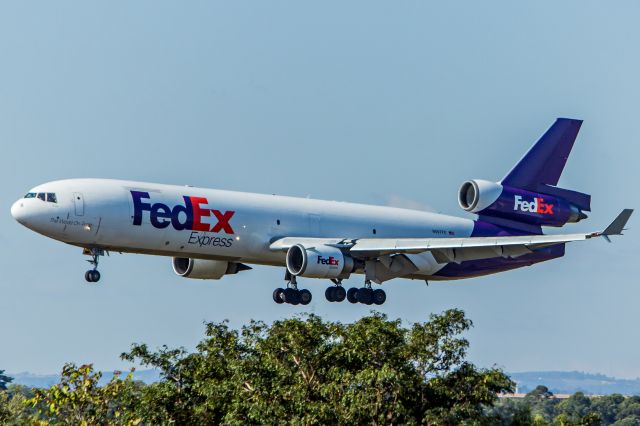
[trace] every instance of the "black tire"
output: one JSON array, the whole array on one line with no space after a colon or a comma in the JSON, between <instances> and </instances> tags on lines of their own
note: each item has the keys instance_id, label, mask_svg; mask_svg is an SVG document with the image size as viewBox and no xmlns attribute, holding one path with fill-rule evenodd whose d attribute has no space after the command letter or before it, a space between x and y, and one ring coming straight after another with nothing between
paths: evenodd
<instances>
[{"instance_id":1,"label":"black tire","mask_svg":"<svg viewBox=\"0 0 640 426\"><path fill-rule=\"evenodd\" d=\"M358 289L357 296L358 302L368 305L372 305L372 293L373 293L371 289L365 287L361 287L363 288Z\"/></svg>"},{"instance_id":2,"label":"black tire","mask_svg":"<svg viewBox=\"0 0 640 426\"><path fill-rule=\"evenodd\" d=\"M354 287L351 287L347 292L346 296L348 301L353 304L358 303L357 295L358 289Z\"/></svg>"},{"instance_id":3,"label":"black tire","mask_svg":"<svg viewBox=\"0 0 640 426\"><path fill-rule=\"evenodd\" d=\"M377 289L372 292L372 301L377 305L381 305L385 303L386 299L386 294L384 290L381 289Z\"/></svg>"},{"instance_id":4,"label":"black tire","mask_svg":"<svg viewBox=\"0 0 640 426\"><path fill-rule=\"evenodd\" d=\"M336 286L338 287L334 287L334 291L333 293L335 302L342 302L345 300L346 296L346 290L341 286Z\"/></svg>"},{"instance_id":5,"label":"black tire","mask_svg":"<svg viewBox=\"0 0 640 426\"><path fill-rule=\"evenodd\" d=\"M92 272L91 270L92 278L92 282L97 282L100 280L101 276L99 272L100 271L94 270Z\"/></svg>"},{"instance_id":6,"label":"black tire","mask_svg":"<svg viewBox=\"0 0 640 426\"><path fill-rule=\"evenodd\" d=\"M280 304L284 303L284 289L280 288L276 288L273 292L273 299L275 303Z\"/></svg>"},{"instance_id":7,"label":"black tire","mask_svg":"<svg viewBox=\"0 0 640 426\"><path fill-rule=\"evenodd\" d=\"M325 291L325 297L327 301L331 302L335 302L335 290L334 292L335 287L331 286L333 287L328 287Z\"/></svg>"},{"instance_id":8,"label":"black tire","mask_svg":"<svg viewBox=\"0 0 640 426\"><path fill-rule=\"evenodd\" d=\"M299 304L299 296L298 291L292 288L288 288L284 290L284 301L289 304L295 305Z\"/></svg>"},{"instance_id":9,"label":"black tire","mask_svg":"<svg viewBox=\"0 0 640 426\"><path fill-rule=\"evenodd\" d=\"M92 277L91 271L86 271L85 274L85 280L90 283L93 282Z\"/></svg>"},{"instance_id":10,"label":"black tire","mask_svg":"<svg viewBox=\"0 0 640 426\"><path fill-rule=\"evenodd\" d=\"M312 294L309 290L305 289L299 291L299 296L300 304L305 305L307 305L311 302L312 298Z\"/></svg>"}]
</instances>

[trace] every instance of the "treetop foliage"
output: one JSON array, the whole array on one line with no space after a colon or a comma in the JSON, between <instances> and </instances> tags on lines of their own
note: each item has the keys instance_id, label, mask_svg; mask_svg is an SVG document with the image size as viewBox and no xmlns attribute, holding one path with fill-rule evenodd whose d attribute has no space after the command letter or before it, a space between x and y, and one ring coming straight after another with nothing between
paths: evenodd
<instances>
[{"instance_id":1,"label":"treetop foliage","mask_svg":"<svg viewBox=\"0 0 640 426\"><path fill-rule=\"evenodd\" d=\"M117 375L104 387L97 386L100 375L89 365L65 365L60 383L48 389L37 389L32 396L21 395L31 420L44 424L319 424L454 424L482 422L486 417L486 410L496 402L498 393L512 391L513 383L498 369L480 369L465 360L469 342L461 335L473 325L460 310L450 310L408 327L381 314L373 314L351 324L326 321L315 315L277 321L270 325L254 320L240 330L231 329L226 322L205 324L205 336L193 352L164 346L154 350L143 344L134 344L121 358L160 370L161 381L148 385L134 382L130 374L123 378Z\"/></svg>"},{"instance_id":2,"label":"treetop foliage","mask_svg":"<svg viewBox=\"0 0 640 426\"><path fill-rule=\"evenodd\" d=\"M577 393L561 401L546 387L539 386L521 399L497 398L500 394L513 391L514 384L499 368L480 369L466 360L469 344L463 335L473 325L461 310L449 310L406 328L399 320L391 320L381 314L373 314L351 324L327 321L312 315L277 321L270 325L254 320L239 330L231 329L227 322L205 324L204 336L194 351L164 346L154 350L143 344L135 344L121 356L125 360L151 367L161 372L161 381L148 385L134 381L131 374L117 374L104 386L99 385L101 374L90 365L67 364L62 369L60 382L46 389L33 389L11 384L0 392L0 425L152 425L279 424L312 425L316 424L541 425L640 425L640 398L617 395L590 397ZM0 379L7 385L11 380L0 371Z\"/></svg>"}]
</instances>

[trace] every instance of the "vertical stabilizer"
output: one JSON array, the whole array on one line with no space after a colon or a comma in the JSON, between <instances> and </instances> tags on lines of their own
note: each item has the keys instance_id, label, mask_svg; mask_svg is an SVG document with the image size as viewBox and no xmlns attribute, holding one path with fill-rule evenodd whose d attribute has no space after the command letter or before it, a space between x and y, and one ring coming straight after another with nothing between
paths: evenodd
<instances>
[{"instance_id":1,"label":"vertical stabilizer","mask_svg":"<svg viewBox=\"0 0 640 426\"><path fill-rule=\"evenodd\" d=\"M540 191L542 185L556 186L558 182L570 153L581 126L582 120L559 118L555 122L507 175L501 183L508 186L534 191Z\"/></svg>"},{"instance_id":2,"label":"vertical stabilizer","mask_svg":"<svg viewBox=\"0 0 640 426\"><path fill-rule=\"evenodd\" d=\"M559 118L556 121L504 178L501 182L502 185L555 196L565 199L582 210L590 211L590 195L556 187L558 183L582 124L582 120Z\"/></svg>"}]
</instances>

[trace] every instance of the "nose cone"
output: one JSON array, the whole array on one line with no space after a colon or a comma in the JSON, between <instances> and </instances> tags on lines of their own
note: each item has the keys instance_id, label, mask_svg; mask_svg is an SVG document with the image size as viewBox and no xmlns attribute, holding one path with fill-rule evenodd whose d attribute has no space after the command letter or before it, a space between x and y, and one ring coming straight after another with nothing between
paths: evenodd
<instances>
[{"instance_id":1,"label":"nose cone","mask_svg":"<svg viewBox=\"0 0 640 426\"><path fill-rule=\"evenodd\" d=\"M18 200L12 205L11 210L11 214L14 219L20 223L24 225L25 221L25 209L23 200Z\"/></svg>"}]
</instances>

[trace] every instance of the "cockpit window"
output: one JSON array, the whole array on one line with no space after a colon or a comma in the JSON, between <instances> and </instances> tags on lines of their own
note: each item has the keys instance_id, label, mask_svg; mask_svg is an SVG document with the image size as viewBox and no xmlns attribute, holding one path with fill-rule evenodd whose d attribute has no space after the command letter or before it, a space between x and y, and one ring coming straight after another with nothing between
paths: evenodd
<instances>
[{"instance_id":1,"label":"cockpit window","mask_svg":"<svg viewBox=\"0 0 640 426\"><path fill-rule=\"evenodd\" d=\"M27 198L37 198L43 201L54 203L57 203L57 198L56 193L41 193L29 192L24 196L25 200Z\"/></svg>"}]
</instances>

